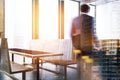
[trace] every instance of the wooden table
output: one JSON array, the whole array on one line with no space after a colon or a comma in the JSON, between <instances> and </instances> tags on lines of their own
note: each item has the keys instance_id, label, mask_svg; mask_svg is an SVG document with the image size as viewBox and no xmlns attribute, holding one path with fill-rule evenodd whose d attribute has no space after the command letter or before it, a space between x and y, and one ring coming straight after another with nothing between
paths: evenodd
<instances>
[{"instance_id":1,"label":"wooden table","mask_svg":"<svg viewBox=\"0 0 120 80\"><path fill-rule=\"evenodd\" d=\"M50 57L57 56L61 56L64 54L60 53L54 53L41 51L30 50L24 49L14 48L10 48L9 50L11 54L12 52L12 61L14 61L14 54L17 55L23 56L26 57L35 58L36 59L36 63L37 67L36 65L37 73L37 80L41 79L39 77L39 59L42 57Z\"/></svg>"}]
</instances>

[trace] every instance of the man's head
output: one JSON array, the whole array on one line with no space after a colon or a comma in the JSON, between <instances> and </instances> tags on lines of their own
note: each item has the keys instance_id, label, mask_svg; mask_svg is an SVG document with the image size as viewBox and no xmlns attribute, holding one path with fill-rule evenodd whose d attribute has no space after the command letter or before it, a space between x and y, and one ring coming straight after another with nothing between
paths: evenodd
<instances>
[{"instance_id":1,"label":"man's head","mask_svg":"<svg viewBox=\"0 0 120 80\"><path fill-rule=\"evenodd\" d=\"M90 9L90 7L86 4L82 4L81 7L81 12L88 13Z\"/></svg>"}]
</instances>

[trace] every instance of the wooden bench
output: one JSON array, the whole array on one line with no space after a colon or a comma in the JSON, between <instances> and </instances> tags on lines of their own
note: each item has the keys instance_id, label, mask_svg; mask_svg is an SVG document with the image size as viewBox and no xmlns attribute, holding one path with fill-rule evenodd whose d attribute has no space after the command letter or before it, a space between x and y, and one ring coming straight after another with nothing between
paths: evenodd
<instances>
[{"instance_id":1,"label":"wooden bench","mask_svg":"<svg viewBox=\"0 0 120 80\"><path fill-rule=\"evenodd\" d=\"M57 39L55 40L48 40L44 41L44 44L43 41L39 41L37 40L32 42L30 46L31 49L36 50L40 50L41 51L42 50L46 52L50 52L63 53L63 54L62 58L55 58L57 57L49 58L47 57L42 59L43 62L45 62L53 64L57 66L58 65L64 67L64 72L62 73L64 76L64 80L68 79L67 78L67 68L69 68L78 69L75 67L68 66L71 65L76 64L77 63L74 57L74 59L71 57L73 57L72 54L73 56L72 49L72 44L71 40L67 39ZM55 71L45 69L43 65L42 68L42 69L55 73L57 72L53 72ZM59 74L58 72L57 74Z\"/></svg>"},{"instance_id":2,"label":"wooden bench","mask_svg":"<svg viewBox=\"0 0 120 80\"><path fill-rule=\"evenodd\" d=\"M22 80L25 80L26 78L26 73L27 71L31 71L34 69L26 67L24 65L13 62L11 62L9 56L9 52L8 48L7 39L5 38L0 38L0 70L1 70L10 74L21 73L22 73Z\"/></svg>"}]
</instances>

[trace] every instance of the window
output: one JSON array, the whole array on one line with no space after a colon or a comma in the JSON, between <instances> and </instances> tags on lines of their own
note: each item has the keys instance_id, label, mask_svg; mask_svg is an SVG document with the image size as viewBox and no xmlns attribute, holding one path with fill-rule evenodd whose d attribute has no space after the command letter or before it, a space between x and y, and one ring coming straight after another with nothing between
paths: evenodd
<instances>
[{"instance_id":1,"label":"window","mask_svg":"<svg viewBox=\"0 0 120 80\"><path fill-rule=\"evenodd\" d=\"M39 0L39 38L42 39L58 39L58 0Z\"/></svg>"},{"instance_id":2,"label":"window","mask_svg":"<svg viewBox=\"0 0 120 80\"><path fill-rule=\"evenodd\" d=\"M65 32L64 33L65 39L70 39L70 31L73 18L74 18L79 15L79 6L78 2L73 1L69 0L64 0L65 6L64 5L65 13L65 17L64 15L65 22L64 26Z\"/></svg>"},{"instance_id":3,"label":"window","mask_svg":"<svg viewBox=\"0 0 120 80\"><path fill-rule=\"evenodd\" d=\"M120 26L120 16L119 18L120 14L120 8L119 10L120 6L120 1L116 1L112 2L104 4L98 5L96 11L97 9L96 14L96 23L97 31L99 39L116 39L120 38L120 29L119 24Z\"/></svg>"},{"instance_id":4,"label":"window","mask_svg":"<svg viewBox=\"0 0 120 80\"><path fill-rule=\"evenodd\" d=\"M5 37L8 38L9 46L10 47L18 47L27 48L28 46L29 40L31 39L32 35L32 0L5 0Z\"/></svg>"}]
</instances>

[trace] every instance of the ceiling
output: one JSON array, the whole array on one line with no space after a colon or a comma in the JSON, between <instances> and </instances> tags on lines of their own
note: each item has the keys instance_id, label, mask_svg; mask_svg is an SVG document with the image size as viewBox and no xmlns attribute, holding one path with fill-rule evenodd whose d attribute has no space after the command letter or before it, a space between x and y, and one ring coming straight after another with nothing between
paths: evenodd
<instances>
[{"instance_id":1,"label":"ceiling","mask_svg":"<svg viewBox=\"0 0 120 80\"><path fill-rule=\"evenodd\" d=\"M120 0L73 0L71 1L75 1L83 3L88 3L96 5L100 5L105 4L107 3L116 1L120 1Z\"/></svg>"}]
</instances>

